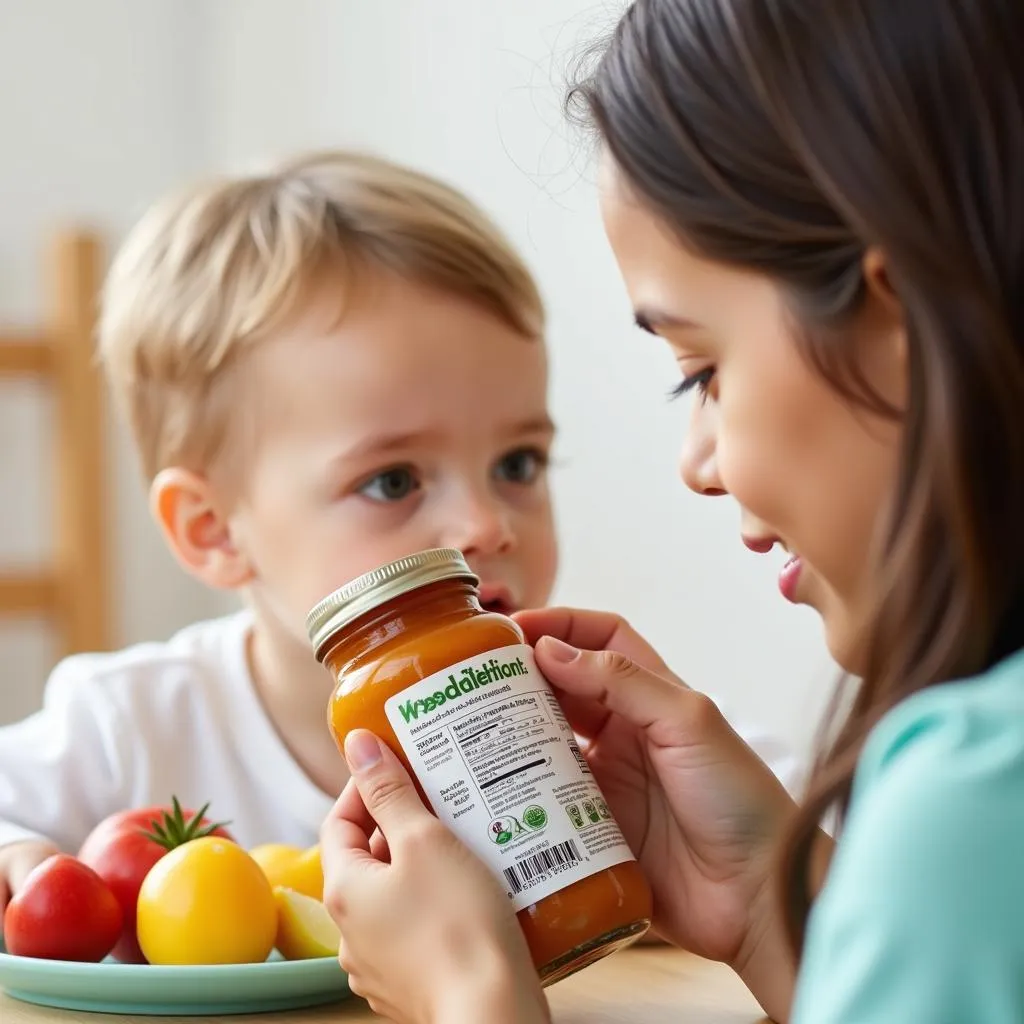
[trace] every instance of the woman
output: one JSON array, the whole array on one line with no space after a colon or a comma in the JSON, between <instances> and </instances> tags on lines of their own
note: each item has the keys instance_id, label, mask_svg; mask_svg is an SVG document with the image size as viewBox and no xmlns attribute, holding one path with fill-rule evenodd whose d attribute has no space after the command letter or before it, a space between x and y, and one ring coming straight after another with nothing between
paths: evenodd
<instances>
[{"instance_id":1,"label":"woman","mask_svg":"<svg viewBox=\"0 0 1024 1024\"><path fill-rule=\"evenodd\" d=\"M819 611L833 656L859 680L855 698L830 735L803 806L796 808L706 699L682 687L652 650L619 619L595 613L539 610L519 618L581 736L604 790L654 888L658 931L670 942L731 964L774 1019L801 1022L1024 1022L1024 884L1024 343L1024 61L1024 7L1015 0L639 0L627 12L592 74L574 92L601 138L603 221L640 325L671 345L693 405L682 461L683 480L701 495L731 494L743 509L743 540L758 552L781 544L794 554L779 580L784 596ZM346 938L341 957L359 990L395 1021L474 1021L485 999L489 1021L544 1021L548 1015L508 902L484 869L423 809L393 756L367 733L355 733L345 749L356 778L323 830L328 902ZM844 824L834 853L817 824L831 808ZM391 848L387 865L369 852L375 823ZM415 969L429 950L431 971Z\"/></svg>"}]
</instances>

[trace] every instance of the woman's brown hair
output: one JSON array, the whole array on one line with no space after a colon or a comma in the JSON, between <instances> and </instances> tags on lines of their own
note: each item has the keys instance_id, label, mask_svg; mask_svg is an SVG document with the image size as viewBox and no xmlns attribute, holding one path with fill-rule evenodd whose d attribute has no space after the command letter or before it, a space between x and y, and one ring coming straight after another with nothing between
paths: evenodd
<instances>
[{"instance_id":1,"label":"woman's brown hair","mask_svg":"<svg viewBox=\"0 0 1024 1024\"><path fill-rule=\"evenodd\" d=\"M877 582L856 697L818 756L809 791L783 846L781 875L784 908L793 944L800 949L811 901L809 864L820 821L829 808L845 814L858 755L870 730L889 709L917 690L978 672L1024 644L1024 63L1018 51L1024 35L1024 3L1012 0L636 0L570 94L570 108L590 121L633 190L695 253L767 274L785 291L808 359L847 399L903 422L900 470L884 539L877 554ZM890 281L903 307L908 340L909 392L905 409L892 409L866 386L843 330L864 299L863 261L869 247L882 251Z\"/></svg>"}]
</instances>

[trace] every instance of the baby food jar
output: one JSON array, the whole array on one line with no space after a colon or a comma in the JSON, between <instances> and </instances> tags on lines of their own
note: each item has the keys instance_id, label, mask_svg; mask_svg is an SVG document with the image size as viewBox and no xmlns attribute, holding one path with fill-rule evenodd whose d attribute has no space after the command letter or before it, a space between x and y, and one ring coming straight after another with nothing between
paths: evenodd
<instances>
[{"instance_id":1,"label":"baby food jar","mask_svg":"<svg viewBox=\"0 0 1024 1024\"><path fill-rule=\"evenodd\" d=\"M476 578L457 549L433 549L387 564L354 580L320 602L308 615L307 628L317 658L329 667L338 682L329 707L329 726L340 750L350 729L367 728L389 744L411 773L425 802L492 870L512 902L542 982L550 985L638 938L648 929L653 906L649 886L612 816L551 689L535 665L532 649L514 620L480 607Z\"/></svg>"}]
</instances>

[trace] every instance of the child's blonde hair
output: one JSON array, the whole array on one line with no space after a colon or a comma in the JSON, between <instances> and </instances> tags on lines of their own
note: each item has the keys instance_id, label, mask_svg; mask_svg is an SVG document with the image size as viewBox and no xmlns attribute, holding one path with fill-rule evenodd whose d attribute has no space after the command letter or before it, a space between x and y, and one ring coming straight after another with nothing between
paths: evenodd
<instances>
[{"instance_id":1,"label":"child's blonde hair","mask_svg":"<svg viewBox=\"0 0 1024 1024\"><path fill-rule=\"evenodd\" d=\"M530 272L496 226L464 195L429 176L376 157L333 150L292 160L264 175L217 179L164 199L143 217L117 254L105 284L99 330L99 350L115 399L129 420L148 479L170 464L205 470L223 443L230 404L216 399L216 387L241 354L282 324L328 271L339 274L346 283L361 266L379 267L477 302L521 334L538 338L543 330L543 303Z\"/></svg>"}]
</instances>

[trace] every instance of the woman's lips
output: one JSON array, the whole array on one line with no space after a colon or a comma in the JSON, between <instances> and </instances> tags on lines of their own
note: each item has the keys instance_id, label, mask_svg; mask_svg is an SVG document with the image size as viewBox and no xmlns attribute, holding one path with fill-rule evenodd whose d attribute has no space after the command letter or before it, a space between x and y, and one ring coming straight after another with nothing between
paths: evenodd
<instances>
[{"instance_id":1,"label":"woman's lips","mask_svg":"<svg viewBox=\"0 0 1024 1024\"><path fill-rule=\"evenodd\" d=\"M759 554L766 554L770 552L778 541L776 537L758 537L743 535L742 538L743 542L748 549Z\"/></svg>"},{"instance_id":2,"label":"woman's lips","mask_svg":"<svg viewBox=\"0 0 1024 1024\"><path fill-rule=\"evenodd\" d=\"M797 599L797 591L802 568L802 559L794 554L784 565L779 574L779 588L784 598L789 601L795 603Z\"/></svg>"},{"instance_id":3,"label":"woman's lips","mask_svg":"<svg viewBox=\"0 0 1024 1024\"><path fill-rule=\"evenodd\" d=\"M802 568L802 561L799 555L792 555L781 569L779 576L779 588L783 596L789 601L795 603L797 599L797 590ZM759 536L742 534L743 542L748 549L759 554L769 554L777 544L784 544L777 536Z\"/></svg>"}]
</instances>

